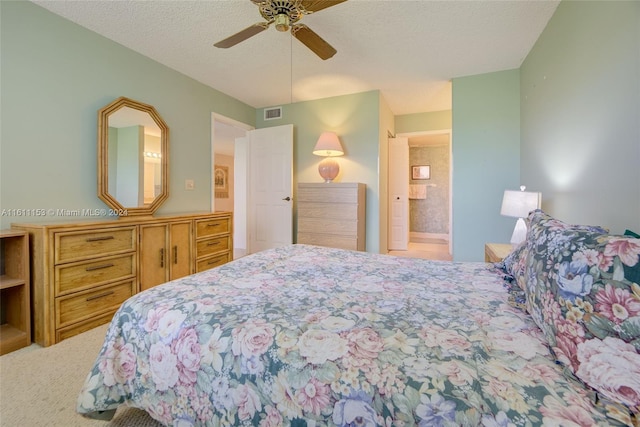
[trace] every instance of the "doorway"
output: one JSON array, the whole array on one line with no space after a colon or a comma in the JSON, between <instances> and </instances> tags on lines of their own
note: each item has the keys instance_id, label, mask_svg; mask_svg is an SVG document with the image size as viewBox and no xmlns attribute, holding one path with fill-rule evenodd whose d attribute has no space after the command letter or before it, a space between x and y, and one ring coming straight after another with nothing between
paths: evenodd
<instances>
[{"instance_id":1,"label":"doorway","mask_svg":"<svg viewBox=\"0 0 640 427\"><path fill-rule=\"evenodd\" d=\"M452 169L451 128L441 130L397 134L396 137L407 141L409 152L409 164L402 167L389 165L389 175L398 179L401 173L408 188L408 209L403 220L407 222L407 250L389 251L389 254L429 259L452 260L452 193L451 189ZM409 173L405 175L408 167Z\"/></svg>"},{"instance_id":2,"label":"doorway","mask_svg":"<svg viewBox=\"0 0 640 427\"><path fill-rule=\"evenodd\" d=\"M293 125L283 125L257 129L243 123L212 113L211 204L212 211L230 211L233 215L233 235L234 259L251 253L292 243L292 228L293 132Z\"/></svg>"},{"instance_id":3,"label":"doorway","mask_svg":"<svg viewBox=\"0 0 640 427\"><path fill-rule=\"evenodd\" d=\"M211 186L212 190L211 205L211 211L229 211L233 213L233 233L234 251L233 258L237 259L247 254L247 188L246 184L247 178L247 162L246 133L254 127L212 112L212 161L212 179ZM228 180L216 183L216 169L227 174Z\"/></svg>"}]
</instances>

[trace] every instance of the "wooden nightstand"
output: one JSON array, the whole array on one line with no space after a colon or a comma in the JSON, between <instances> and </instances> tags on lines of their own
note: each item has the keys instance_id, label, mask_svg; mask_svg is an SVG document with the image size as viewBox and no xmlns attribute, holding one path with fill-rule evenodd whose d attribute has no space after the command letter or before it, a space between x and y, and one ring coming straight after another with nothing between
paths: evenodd
<instances>
[{"instance_id":1,"label":"wooden nightstand","mask_svg":"<svg viewBox=\"0 0 640 427\"><path fill-rule=\"evenodd\" d=\"M513 249L513 244L493 243L486 243L485 246L485 262L499 262L503 260Z\"/></svg>"}]
</instances>

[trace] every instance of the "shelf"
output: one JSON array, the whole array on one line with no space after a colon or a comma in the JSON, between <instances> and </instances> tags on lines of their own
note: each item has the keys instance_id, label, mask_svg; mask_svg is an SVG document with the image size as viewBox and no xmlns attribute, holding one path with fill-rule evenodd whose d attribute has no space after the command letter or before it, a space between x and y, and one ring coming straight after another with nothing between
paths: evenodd
<instances>
[{"instance_id":1,"label":"shelf","mask_svg":"<svg viewBox=\"0 0 640 427\"><path fill-rule=\"evenodd\" d=\"M6 289L11 288L16 286L20 286L25 284L25 280L21 278L17 278L11 277L7 275L4 275L0 276L0 290L2 289Z\"/></svg>"},{"instance_id":2,"label":"shelf","mask_svg":"<svg viewBox=\"0 0 640 427\"><path fill-rule=\"evenodd\" d=\"M26 232L17 230L0 230L0 237L0 354L5 354L29 345L31 341L30 310L30 286L29 263L29 237Z\"/></svg>"},{"instance_id":3,"label":"shelf","mask_svg":"<svg viewBox=\"0 0 640 427\"><path fill-rule=\"evenodd\" d=\"M0 325L0 356L27 346L30 344L30 338L26 332L8 324Z\"/></svg>"}]
</instances>

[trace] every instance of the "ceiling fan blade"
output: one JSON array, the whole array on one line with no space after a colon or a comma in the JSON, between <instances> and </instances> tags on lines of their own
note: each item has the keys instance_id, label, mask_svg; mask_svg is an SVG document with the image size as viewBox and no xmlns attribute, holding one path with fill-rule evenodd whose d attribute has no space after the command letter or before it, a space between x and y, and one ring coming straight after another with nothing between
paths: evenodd
<instances>
[{"instance_id":1,"label":"ceiling fan blade","mask_svg":"<svg viewBox=\"0 0 640 427\"><path fill-rule=\"evenodd\" d=\"M337 51L317 34L304 24L297 24L292 27L291 31L293 36L301 42L322 59L325 60L334 56Z\"/></svg>"},{"instance_id":2,"label":"ceiling fan blade","mask_svg":"<svg viewBox=\"0 0 640 427\"><path fill-rule=\"evenodd\" d=\"M341 3L347 0L301 0L300 3L301 7L307 12L315 12Z\"/></svg>"},{"instance_id":3,"label":"ceiling fan blade","mask_svg":"<svg viewBox=\"0 0 640 427\"><path fill-rule=\"evenodd\" d=\"M229 48L267 29L270 23L266 22L260 22L262 23L257 23L229 37L214 44L215 47L222 48Z\"/></svg>"}]
</instances>

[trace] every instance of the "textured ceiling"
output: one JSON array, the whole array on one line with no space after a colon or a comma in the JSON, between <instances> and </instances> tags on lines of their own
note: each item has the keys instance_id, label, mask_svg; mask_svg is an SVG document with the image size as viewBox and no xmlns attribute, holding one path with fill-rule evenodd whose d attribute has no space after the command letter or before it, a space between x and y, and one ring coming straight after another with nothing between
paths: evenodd
<instances>
[{"instance_id":1,"label":"textured ceiling","mask_svg":"<svg viewBox=\"0 0 640 427\"><path fill-rule=\"evenodd\" d=\"M304 17L302 21L337 49L337 55L324 62L288 33L279 33L273 27L229 49L218 49L212 44L262 20L257 7L248 0L135 0L34 1L36 4L81 25L256 108L379 89L395 115L451 109L451 78L518 68L534 44L558 5L558 1L511 1L351 0Z\"/></svg>"}]
</instances>

